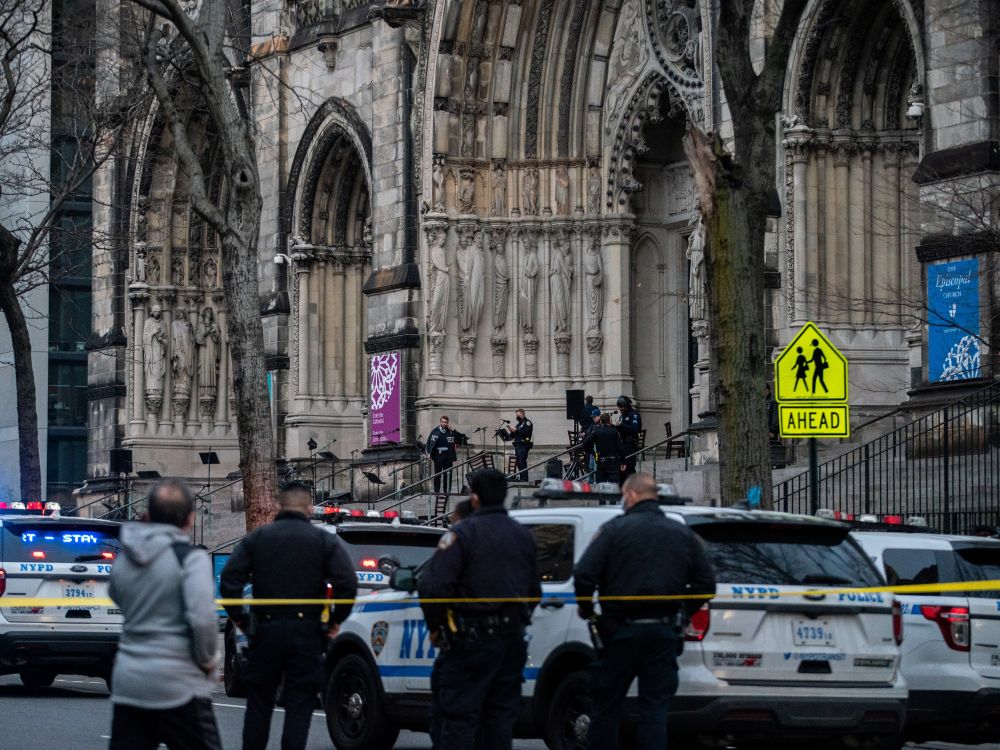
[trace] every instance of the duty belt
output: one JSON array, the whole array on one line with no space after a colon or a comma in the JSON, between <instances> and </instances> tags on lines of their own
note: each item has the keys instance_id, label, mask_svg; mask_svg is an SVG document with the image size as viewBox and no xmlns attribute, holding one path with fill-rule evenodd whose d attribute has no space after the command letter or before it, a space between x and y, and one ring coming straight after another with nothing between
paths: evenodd
<instances>
[{"instance_id":1,"label":"duty belt","mask_svg":"<svg viewBox=\"0 0 1000 750\"><path fill-rule=\"evenodd\" d=\"M510 634L524 630L524 625L522 618L516 614L490 613L482 614L456 614L457 634L470 636Z\"/></svg>"}]
</instances>

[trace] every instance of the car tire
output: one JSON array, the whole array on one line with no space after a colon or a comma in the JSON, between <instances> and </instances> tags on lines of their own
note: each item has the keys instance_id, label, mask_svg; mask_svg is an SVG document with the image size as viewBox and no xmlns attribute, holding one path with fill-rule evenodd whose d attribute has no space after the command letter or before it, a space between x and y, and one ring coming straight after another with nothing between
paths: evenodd
<instances>
[{"instance_id":1,"label":"car tire","mask_svg":"<svg viewBox=\"0 0 1000 750\"><path fill-rule=\"evenodd\" d=\"M556 689L551 700L546 720L545 743L550 750L585 750L587 746L587 731L589 727L589 713L590 707L589 680L585 671L576 671L564 677Z\"/></svg>"},{"instance_id":2,"label":"car tire","mask_svg":"<svg viewBox=\"0 0 1000 750\"><path fill-rule=\"evenodd\" d=\"M347 654L334 665L325 689L324 702L328 732L331 740L338 750L392 750L399 733L399 728L391 723L385 713L380 687L370 666L364 658L356 654Z\"/></svg>"},{"instance_id":3,"label":"car tire","mask_svg":"<svg viewBox=\"0 0 1000 750\"><path fill-rule=\"evenodd\" d=\"M237 649L233 630L231 627L226 629L225 640L223 674L223 682L226 695L230 697L243 698L247 695L241 669L241 661Z\"/></svg>"},{"instance_id":4,"label":"car tire","mask_svg":"<svg viewBox=\"0 0 1000 750\"><path fill-rule=\"evenodd\" d=\"M27 670L19 673L20 680L25 687L34 688L42 688L49 687L53 684L56 677L56 673L51 671L41 670Z\"/></svg>"}]
</instances>

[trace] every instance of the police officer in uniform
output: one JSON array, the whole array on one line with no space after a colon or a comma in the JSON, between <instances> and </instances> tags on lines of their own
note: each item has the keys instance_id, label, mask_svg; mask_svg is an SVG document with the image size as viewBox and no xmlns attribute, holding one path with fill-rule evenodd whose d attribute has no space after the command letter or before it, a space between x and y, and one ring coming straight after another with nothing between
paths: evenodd
<instances>
[{"instance_id":1,"label":"police officer in uniform","mask_svg":"<svg viewBox=\"0 0 1000 750\"><path fill-rule=\"evenodd\" d=\"M623 395L616 399L620 417L618 429L627 454L636 452L639 448L639 434L642 429L642 421L639 412L633 408L631 399ZM627 458L620 478L622 482L635 472L637 457L633 455Z\"/></svg>"},{"instance_id":2,"label":"police officer in uniform","mask_svg":"<svg viewBox=\"0 0 1000 750\"><path fill-rule=\"evenodd\" d=\"M438 426L428 435L427 452L432 461L434 478L433 487L435 493L441 492L450 493L452 486L452 471L441 472L452 467L457 459L457 439L455 431L451 430L448 416L441 416Z\"/></svg>"},{"instance_id":3,"label":"police officer in uniform","mask_svg":"<svg viewBox=\"0 0 1000 750\"><path fill-rule=\"evenodd\" d=\"M438 652L431 681L434 693L431 734L435 750L470 750L478 739L485 750L510 750L512 743L512 725L521 708L522 673L528 656L524 630L542 593L534 538L526 528L509 517L504 507L507 485L504 475L495 469L483 469L468 476L472 514L443 535L418 582L421 599L493 599L524 598L524 602L508 603L486 601L423 605L425 619Z\"/></svg>"},{"instance_id":4,"label":"police officer in uniform","mask_svg":"<svg viewBox=\"0 0 1000 750\"><path fill-rule=\"evenodd\" d=\"M602 414L598 425L588 433L581 444L581 448L589 454L593 454L595 471L594 481L619 483L619 473L625 469L625 449L618 430L610 425L610 414Z\"/></svg>"},{"instance_id":5,"label":"police officer in uniform","mask_svg":"<svg viewBox=\"0 0 1000 750\"><path fill-rule=\"evenodd\" d=\"M528 480L527 470L528 456L533 444L533 423L527 419L524 409L517 409L515 413L516 422L514 426L501 428L500 433L503 440L512 440L515 453L515 464L518 471L514 480L524 482Z\"/></svg>"},{"instance_id":6,"label":"police officer in uniform","mask_svg":"<svg viewBox=\"0 0 1000 750\"><path fill-rule=\"evenodd\" d=\"M335 635L353 607L349 604L336 604L327 623L322 622L323 606L293 606L253 607L249 618L238 605L225 608L236 624L250 636L250 652L245 674L248 695L243 734L243 750L261 750L267 746L277 688L284 678L285 718L281 746L283 750L304 750L322 678L322 662L327 638ZM335 536L310 523L313 508L310 487L298 482L285 483L278 495L279 512L273 522L250 533L236 549L221 573L220 592L223 598L242 598L245 584L252 583L254 599L325 599L329 583L335 599L354 599L357 588L356 573L350 559Z\"/></svg>"},{"instance_id":7,"label":"police officer in uniform","mask_svg":"<svg viewBox=\"0 0 1000 750\"><path fill-rule=\"evenodd\" d=\"M712 595L715 591L715 575L701 542L687 526L668 519L658 504L655 480L649 473L637 473L626 479L623 488L624 514L603 525L573 570L580 617L591 620L594 615L593 594L597 591L602 610L596 626L600 637L598 659L594 667L588 746L593 750L616 750L619 722L626 693L635 678L639 680L639 718L636 747L642 750L664 750L667 746L667 716L670 699L678 685L676 658L680 651L678 614L691 614L703 605L706 599L685 600L605 601L602 597L659 596L694 594Z\"/></svg>"}]
</instances>

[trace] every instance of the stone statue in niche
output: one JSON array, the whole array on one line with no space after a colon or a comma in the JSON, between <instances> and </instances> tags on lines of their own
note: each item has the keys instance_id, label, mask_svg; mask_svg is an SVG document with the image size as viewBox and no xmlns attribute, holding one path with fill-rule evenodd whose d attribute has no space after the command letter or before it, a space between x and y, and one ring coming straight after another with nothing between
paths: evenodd
<instances>
[{"instance_id":1,"label":"stone statue in niche","mask_svg":"<svg viewBox=\"0 0 1000 750\"><path fill-rule=\"evenodd\" d=\"M700 213L696 217L690 220L689 225L693 227L688 239L688 245L686 255L689 261L689 315L692 320L703 320L706 314L705 297L704 264L705 230Z\"/></svg>"},{"instance_id":2,"label":"stone statue in niche","mask_svg":"<svg viewBox=\"0 0 1000 750\"><path fill-rule=\"evenodd\" d=\"M433 205L432 210L437 213L444 213L446 209L445 206L445 184L444 167L441 159L435 159L433 164L432 171L433 195L432 193Z\"/></svg>"},{"instance_id":3,"label":"stone statue in niche","mask_svg":"<svg viewBox=\"0 0 1000 750\"><path fill-rule=\"evenodd\" d=\"M538 194L539 176L537 168L528 168L524 173L522 179L522 197L524 212L527 215L538 215Z\"/></svg>"},{"instance_id":4,"label":"stone statue in niche","mask_svg":"<svg viewBox=\"0 0 1000 750\"><path fill-rule=\"evenodd\" d=\"M506 176L503 164L498 162L494 165L492 182L493 214L496 216L504 216L506 211Z\"/></svg>"},{"instance_id":5,"label":"stone statue in niche","mask_svg":"<svg viewBox=\"0 0 1000 750\"><path fill-rule=\"evenodd\" d=\"M184 282L184 263L183 259L179 257L172 258L171 269L171 284L175 286L183 286Z\"/></svg>"},{"instance_id":6,"label":"stone statue in niche","mask_svg":"<svg viewBox=\"0 0 1000 750\"><path fill-rule=\"evenodd\" d=\"M459 199L459 206L461 214L475 214L475 206L476 174L474 169L468 168L460 170L459 182L460 186Z\"/></svg>"},{"instance_id":7,"label":"stone statue in niche","mask_svg":"<svg viewBox=\"0 0 1000 750\"><path fill-rule=\"evenodd\" d=\"M204 284L207 289L215 289L218 285L218 265L216 260L210 257L205 263L203 269L203 276Z\"/></svg>"},{"instance_id":8,"label":"stone statue in niche","mask_svg":"<svg viewBox=\"0 0 1000 750\"><path fill-rule=\"evenodd\" d=\"M503 234L497 233L494 240L494 277L493 300L493 321L494 333L498 335L505 329L508 305L510 280L511 278L509 265L507 259Z\"/></svg>"},{"instance_id":9,"label":"stone statue in niche","mask_svg":"<svg viewBox=\"0 0 1000 750\"><path fill-rule=\"evenodd\" d=\"M565 232L559 232L556 236L552 256L549 275L549 285L552 304L552 314L555 333L567 333L569 329L570 298L573 272L569 238Z\"/></svg>"},{"instance_id":10,"label":"stone statue in niche","mask_svg":"<svg viewBox=\"0 0 1000 750\"><path fill-rule=\"evenodd\" d=\"M595 214L600 212L601 196L601 179L600 170L596 163L590 166L588 177L588 211Z\"/></svg>"},{"instance_id":11,"label":"stone statue in niche","mask_svg":"<svg viewBox=\"0 0 1000 750\"><path fill-rule=\"evenodd\" d=\"M448 313L448 300L450 288L450 267L447 262L446 247L447 229L443 226L434 226L427 229L430 263L430 291L429 330L433 332L445 333Z\"/></svg>"},{"instance_id":12,"label":"stone statue in niche","mask_svg":"<svg viewBox=\"0 0 1000 750\"><path fill-rule=\"evenodd\" d=\"M189 402L194 362L194 356L191 325L186 318L183 308L178 307L175 312L171 325L171 359L173 382L173 393L175 416L183 416Z\"/></svg>"},{"instance_id":13,"label":"stone statue in niche","mask_svg":"<svg viewBox=\"0 0 1000 750\"><path fill-rule=\"evenodd\" d=\"M483 236L481 231L469 229L463 232L457 255L460 288L459 301L459 319L461 331L475 333L484 301L484 277Z\"/></svg>"},{"instance_id":14,"label":"stone statue in niche","mask_svg":"<svg viewBox=\"0 0 1000 750\"><path fill-rule=\"evenodd\" d=\"M584 270L587 282L587 296L589 316L588 335L599 334L603 316L604 297L603 292L603 265L599 237L595 236L587 240L588 247L584 262Z\"/></svg>"},{"instance_id":15,"label":"stone statue in niche","mask_svg":"<svg viewBox=\"0 0 1000 750\"><path fill-rule=\"evenodd\" d=\"M555 189L556 213L562 215L566 215L570 213L569 206L570 178L567 167L561 166L555 171Z\"/></svg>"},{"instance_id":16,"label":"stone statue in niche","mask_svg":"<svg viewBox=\"0 0 1000 750\"><path fill-rule=\"evenodd\" d=\"M519 302L521 326L525 334L534 333L535 317L535 300L536 284L539 268L537 249L537 238L529 237L527 241L527 247L524 267L523 269L524 277L519 296Z\"/></svg>"},{"instance_id":17,"label":"stone statue in niche","mask_svg":"<svg viewBox=\"0 0 1000 750\"><path fill-rule=\"evenodd\" d=\"M137 242L135 248L135 261L134 282L139 283L145 283L147 271L146 244L143 242Z\"/></svg>"},{"instance_id":18,"label":"stone statue in niche","mask_svg":"<svg viewBox=\"0 0 1000 750\"><path fill-rule=\"evenodd\" d=\"M196 330L194 338L198 348L198 374L199 396L202 416L207 418L213 415L217 391L220 356L220 334L218 326L215 321L213 309L207 306L202 312L200 321Z\"/></svg>"},{"instance_id":19,"label":"stone statue in niche","mask_svg":"<svg viewBox=\"0 0 1000 750\"><path fill-rule=\"evenodd\" d=\"M147 263L147 271L146 273L149 283L154 284L159 284L161 277L160 263L158 257L154 254L149 256Z\"/></svg>"},{"instance_id":20,"label":"stone statue in niche","mask_svg":"<svg viewBox=\"0 0 1000 750\"><path fill-rule=\"evenodd\" d=\"M143 362L147 408L150 412L157 412L162 402L162 395L164 386L166 345L166 333L162 317L162 310L159 304L153 304L144 323L142 334L143 350Z\"/></svg>"}]
</instances>

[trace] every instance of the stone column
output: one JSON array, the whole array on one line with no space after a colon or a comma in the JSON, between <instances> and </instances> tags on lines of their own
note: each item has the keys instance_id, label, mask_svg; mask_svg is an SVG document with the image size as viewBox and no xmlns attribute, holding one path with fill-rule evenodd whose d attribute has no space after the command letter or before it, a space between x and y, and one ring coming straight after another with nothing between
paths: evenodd
<instances>
[{"instance_id":1,"label":"stone column","mask_svg":"<svg viewBox=\"0 0 1000 750\"><path fill-rule=\"evenodd\" d=\"M888 287L881 292L882 303L876 312L875 323L899 325L902 319L902 307L908 291L902 272L903 265L901 245L901 230L903 218L901 211L901 192L903 188L900 182L901 143L889 143L883 145L884 165L884 191L887 195L884 199L885 223L890 226L895 224L898 228L896 232L886 237L885 252L887 259L880 267L884 270L882 283ZM890 298L895 300L891 308L886 304ZM881 219L876 217L876 223Z\"/></svg>"},{"instance_id":2,"label":"stone column","mask_svg":"<svg viewBox=\"0 0 1000 750\"><path fill-rule=\"evenodd\" d=\"M607 278L606 297L618 308L612 307L607 310L604 328L604 367L606 387L612 392L631 392L634 379L632 372L631 347L631 312L627 307L632 297L631 262L631 240L635 227L633 217L626 215L619 215L608 220L604 225L604 256L607 260Z\"/></svg>"},{"instance_id":3,"label":"stone column","mask_svg":"<svg viewBox=\"0 0 1000 750\"><path fill-rule=\"evenodd\" d=\"M228 312L224 302L224 294L216 293L211 296L216 306L220 340L219 344L220 364L216 392L215 415L215 426L223 429L231 424L235 427L236 417L234 405L232 401L232 355L228 327Z\"/></svg>"},{"instance_id":4,"label":"stone column","mask_svg":"<svg viewBox=\"0 0 1000 750\"><path fill-rule=\"evenodd\" d=\"M338 399L342 399L345 393L345 364L344 353L346 349L346 340L348 335L356 335L356 332L348 332L345 304L345 278L346 274L345 259L337 256L333 262L333 304L328 305L327 327L332 328L329 334L332 338L333 345L328 353L328 371L330 392Z\"/></svg>"},{"instance_id":5,"label":"stone column","mask_svg":"<svg viewBox=\"0 0 1000 750\"><path fill-rule=\"evenodd\" d=\"M881 247L878 253L873 253L872 238L874 233L885 234L877 229L873 211L873 196L875 189L873 169L873 155L877 146L873 141L867 140L860 145L862 157L863 187L862 203L863 207L861 231L863 235L862 254L862 262L859 270L864 280L862 287L864 291L864 324L870 325L874 324L876 315L881 312L877 300L885 297L886 291L876 285L885 285L887 261L887 247Z\"/></svg>"},{"instance_id":6,"label":"stone column","mask_svg":"<svg viewBox=\"0 0 1000 750\"><path fill-rule=\"evenodd\" d=\"M834 140L832 150L833 155L835 191L834 195L837 220L837 230L836 241L840 251L837 277L831 284L839 300L842 312L835 317L841 320L860 324L863 318L853 300L854 280L862 270L859 266L863 263L863 253L859 259L856 239L852 235L852 230L850 217L852 204L856 199L850 194L850 160L855 151L855 144L842 138Z\"/></svg>"},{"instance_id":7,"label":"stone column","mask_svg":"<svg viewBox=\"0 0 1000 750\"><path fill-rule=\"evenodd\" d=\"M133 307L133 325L132 329L133 343L132 369L133 373L132 416L133 433L140 432L144 419L144 399L145 387L143 345L143 333L146 311L146 304L149 298L149 290L145 284L136 284L130 287L129 297Z\"/></svg>"},{"instance_id":8,"label":"stone column","mask_svg":"<svg viewBox=\"0 0 1000 750\"><path fill-rule=\"evenodd\" d=\"M793 193L792 209L793 213L792 244L793 264L793 280L791 292L794 300L793 318L792 325L797 326L806 321L810 312L806 297L808 289L807 256L808 251L807 210L808 187L807 182L808 156L808 142L813 132L800 124L786 132L785 148L789 155L792 169ZM831 278L828 287L834 283Z\"/></svg>"},{"instance_id":9,"label":"stone column","mask_svg":"<svg viewBox=\"0 0 1000 750\"><path fill-rule=\"evenodd\" d=\"M327 280L328 254L324 251L317 253L317 279L318 285L316 305L317 309L317 333L314 344L316 351L316 387L317 395L328 396L330 392L326 385L329 372L327 365L327 347L326 338L330 333L326 326L327 310L331 307Z\"/></svg>"},{"instance_id":10,"label":"stone column","mask_svg":"<svg viewBox=\"0 0 1000 750\"><path fill-rule=\"evenodd\" d=\"M310 348L308 344L309 314L309 256L300 252L293 255L293 259L295 263L295 302L297 310L297 344L295 353L298 359L297 366L298 375L297 390L297 396L307 396L310 392L309 366ZM220 389L224 382L220 372Z\"/></svg>"},{"instance_id":11,"label":"stone column","mask_svg":"<svg viewBox=\"0 0 1000 750\"><path fill-rule=\"evenodd\" d=\"M357 398L364 395L367 389L363 381L364 364L361 360L362 355L359 337L355 335L347 335L344 353L345 389L346 398ZM347 311L347 320L364 321L364 313L361 295L365 258L361 256L352 256L348 262L345 278L345 307Z\"/></svg>"}]
</instances>

